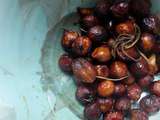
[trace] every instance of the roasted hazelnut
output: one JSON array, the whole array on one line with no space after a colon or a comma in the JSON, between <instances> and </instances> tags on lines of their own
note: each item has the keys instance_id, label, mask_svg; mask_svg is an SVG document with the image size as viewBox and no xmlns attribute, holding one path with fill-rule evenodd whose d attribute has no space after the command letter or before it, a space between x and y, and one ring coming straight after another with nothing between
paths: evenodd
<instances>
[{"instance_id":1,"label":"roasted hazelnut","mask_svg":"<svg viewBox=\"0 0 160 120\"><path fill-rule=\"evenodd\" d=\"M93 58L100 62L106 62L110 60L111 58L111 53L109 48L104 46L100 46L102 47L97 47L92 53L92 58Z\"/></svg>"},{"instance_id":2,"label":"roasted hazelnut","mask_svg":"<svg viewBox=\"0 0 160 120\"><path fill-rule=\"evenodd\" d=\"M147 75L143 77L138 80L138 83L142 88L147 87L153 82L154 78L154 77L150 75Z\"/></svg>"},{"instance_id":3,"label":"roasted hazelnut","mask_svg":"<svg viewBox=\"0 0 160 120\"><path fill-rule=\"evenodd\" d=\"M114 95L120 97L118 96L122 96L126 93L126 89L125 85L124 85L120 83L116 84L115 83L115 88Z\"/></svg>"},{"instance_id":4,"label":"roasted hazelnut","mask_svg":"<svg viewBox=\"0 0 160 120\"><path fill-rule=\"evenodd\" d=\"M95 68L97 72L97 76L108 77L109 75L109 70L107 66L108 65L96 65Z\"/></svg>"},{"instance_id":5,"label":"roasted hazelnut","mask_svg":"<svg viewBox=\"0 0 160 120\"><path fill-rule=\"evenodd\" d=\"M84 112L84 117L88 120L98 120L100 118L101 114L101 112L97 103L95 102L94 102L90 104L85 107Z\"/></svg>"},{"instance_id":6,"label":"roasted hazelnut","mask_svg":"<svg viewBox=\"0 0 160 120\"><path fill-rule=\"evenodd\" d=\"M84 17L83 17L81 21L83 26L84 27L88 29L96 25L99 25L100 22L98 21L100 20L96 19L98 18L93 15L88 15Z\"/></svg>"},{"instance_id":7,"label":"roasted hazelnut","mask_svg":"<svg viewBox=\"0 0 160 120\"><path fill-rule=\"evenodd\" d=\"M130 85L134 83L135 81L135 77L131 74L129 73L128 77L122 81L125 85Z\"/></svg>"},{"instance_id":8,"label":"roasted hazelnut","mask_svg":"<svg viewBox=\"0 0 160 120\"><path fill-rule=\"evenodd\" d=\"M130 112L130 114L131 120L149 120L149 118L148 114L144 111L140 109L132 109Z\"/></svg>"},{"instance_id":9,"label":"roasted hazelnut","mask_svg":"<svg viewBox=\"0 0 160 120\"><path fill-rule=\"evenodd\" d=\"M122 23L121 23L116 26L116 32L119 34L134 34L135 30L134 23L133 21L127 21Z\"/></svg>"},{"instance_id":10,"label":"roasted hazelnut","mask_svg":"<svg viewBox=\"0 0 160 120\"><path fill-rule=\"evenodd\" d=\"M148 74L149 72L149 67L147 61L143 58L142 57L136 62L131 64L130 68L131 74L132 72L134 76L137 77L142 77Z\"/></svg>"},{"instance_id":11,"label":"roasted hazelnut","mask_svg":"<svg viewBox=\"0 0 160 120\"><path fill-rule=\"evenodd\" d=\"M120 61L115 61L111 64L110 69L110 73L111 77L116 78L118 79L123 77L128 76L128 69L126 64Z\"/></svg>"},{"instance_id":12,"label":"roasted hazelnut","mask_svg":"<svg viewBox=\"0 0 160 120\"><path fill-rule=\"evenodd\" d=\"M154 46L155 42L155 38L152 34L148 33L144 33L141 35L140 42L140 46L144 52L148 52L151 51Z\"/></svg>"},{"instance_id":13,"label":"roasted hazelnut","mask_svg":"<svg viewBox=\"0 0 160 120\"><path fill-rule=\"evenodd\" d=\"M88 37L84 36L81 36L77 38L72 44L72 51L75 55L80 56L84 56L88 54L89 53L92 46L92 42L91 41Z\"/></svg>"},{"instance_id":14,"label":"roasted hazelnut","mask_svg":"<svg viewBox=\"0 0 160 120\"><path fill-rule=\"evenodd\" d=\"M92 15L94 13L94 9L92 8L86 8L78 7L77 10L78 14L82 17L89 16L87 15Z\"/></svg>"},{"instance_id":15,"label":"roasted hazelnut","mask_svg":"<svg viewBox=\"0 0 160 120\"><path fill-rule=\"evenodd\" d=\"M131 102L129 98L125 97L122 97L118 99L117 100L115 104L115 109L119 111L125 112L131 108Z\"/></svg>"},{"instance_id":16,"label":"roasted hazelnut","mask_svg":"<svg viewBox=\"0 0 160 120\"><path fill-rule=\"evenodd\" d=\"M89 104L89 103L93 102L94 98L95 98L95 94L94 90L90 87L82 86L83 85L79 86L78 87L76 93L76 99L83 105Z\"/></svg>"},{"instance_id":17,"label":"roasted hazelnut","mask_svg":"<svg viewBox=\"0 0 160 120\"><path fill-rule=\"evenodd\" d=\"M98 3L96 5L95 12L96 10L97 15L102 16L104 16L108 14L110 10L111 2L110 0L102 0L98 1Z\"/></svg>"},{"instance_id":18,"label":"roasted hazelnut","mask_svg":"<svg viewBox=\"0 0 160 120\"><path fill-rule=\"evenodd\" d=\"M105 113L109 111L113 108L114 102L115 101L111 98L98 98L97 101L99 107L101 111L101 112Z\"/></svg>"},{"instance_id":19,"label":"roasted hazelnut","mask_svg":"<svg viewBox=\"0 0 160 120\"><path fill-rule=\"evenodd\" d=\"M150 16L143 19L142 22L142 26L145 31L154 32L152 33L158 34L160 31L160 19L155 15L150 15Z\"/></svg>"},{"instance_id":20,"label":"roasted hazelnut","mask_svg":"<svg viewBox=\"0 0 160 120\"><path fill-rule=\"evenodd\" d=\"M64 30L63 35L61 42L62 46L66 51L70 51L72 46L73 41L75 41L79 35L77 32L66 30Z\"/></svg>"},{"instance_id":21,"label":"roasted hazelnut","mask_svg":"<svg viewBox=\"0 0 160 120\"><path fill-rule=\"evenodd\" d=\"M98 88L97 88L99 96L104 97L110 96L114 93L115 87L115 86L114 82L110 81L104 81L100 83L99 82Z\"/></svg>"},{"instance_id":22,"label":"roasted hazelnut","mask_svg":"<svg viewBox=\"0 0 160 120\"><path fill-rule=\"evenodd\" d=\"M160 97L153 95L148 95L144 97L140 100L140 105L141 109L150 114L152 114L158 112L160 108Z\"/></svg>"},{"instance_id":23,"label":"roasted hazelnut","mask_svg":"<svg viewBox=\"0 0 160 120\"><path fill-rule=\"evenodd\" d=\"M59 59L59 66L61 69L62 70L65 72L71 73L72 71L72 61L73 61L71 57L67 54L65 54L61 55L61 57Z\"/></svg>"},{"instance_id":24,"label":"roasted hazelnut","mask_svg":"<svg viewBox=\"0 0 160 120\"><path fill-rule=\"evenodd\" d=\"M139 18L140 16L140 18L145 16L149 14L150 12L151 5L151 1L149 0L130 0L129 7L131 13L135 16Z\"/></svg>"},{"instance_id":25,"label":"roasted hazelnut","mask_svg":"<svg viewBox=\"0 0 160 120\"><path fill-rule=\"evenodd\" d=\"M157 82L153 82L150 87L150 91L154 94L160 97L160 81L155 81Z\"/></svg>"},{"instance_id":26,"label":"roasted hazelnut","mask_svg":"<svg viewBox=\"0 0 160 120\"><path fill-rule=\"evenodd\" d=\"M104 118L104 120L124 120L124 116L123 113L122 113L118 111L114 111L116 112L111 112L106 114Z\"/></svg>"},{"instance_id":27,"label":"roasted hazelnut","mask_svg":"<svg viewBox=\"0 0 160 120\"><path fill-rule=\"evenodd\" d=\"M88 33L88 37L95 42L101 42L106 39L107 35L107 32L104 27L97 25L98 26L94 26L89 29Z\"/></svg>"},{"instance_id":28,"label":"roasted hazelnut","mask_svg":"<svg viewBox=\"0 0 160 120\"><path fill-rule=\"evenodd\" d=\"M76 78L77 79L85 83L93 83L95 81L96 77L96 72L95 68L91 63L86 60L82 58L77 58L79 59L75 59L72 64L72 69L74 74Z\"/></svg>"},{"instance_id":29,"label":"roasted hazelnut","mask_svg":"<svg viewBox=\"0 0 160 120\"><path fill-rule=\"evenodd\" d=\"M135 83L136 84L133 84L127 87L127 95L130 99L135 101L139 100L139 99L141 96L142 91L140 87Z\"/></svg>"},{"instance_id":30,"label":"roasted hazelnut","mask_svg":"<svg viewBox=\"0 0 160 120\"><path fill-rule=\"evenodd\" d=\"M138 59L140 56L137 50L135 47L131 47L132 48L124 49L124 52L122 52L122 50L120 50L117 52L117 54L120 59L124 61L132 61L132 60L135 60ZM125 52L125 53L124 53Z\"/></svg>"},{"instance_id":31,"label":"roasted hazelnut","mask_svg":"<svg viewBox=\"0 0 160 120\"><path fill-rule=\"evenodd\" d=\"M116 3L111 6L111 10L114 16L119 17L123 17L123 16L128 14L129 5L128 2L124 1L123 1Z\"/></svg>"}]
</instances>

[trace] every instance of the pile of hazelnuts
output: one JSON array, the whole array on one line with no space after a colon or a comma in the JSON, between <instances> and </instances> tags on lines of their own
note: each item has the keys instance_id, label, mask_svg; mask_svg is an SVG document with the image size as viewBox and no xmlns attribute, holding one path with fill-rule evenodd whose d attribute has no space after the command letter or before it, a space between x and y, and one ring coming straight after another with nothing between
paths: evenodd
<instances>
[{"instance_id":1,"label":"pile of hazelnuts","mask_svg":"<svg viewBox=\"0 0 160 120\"><path fill-rule=\"evenodd\" d=\"M93 8L84 8L80 7L76 10L80 17L79 18L80 32L65 29L62 38L61 43L66 53L61 56L59 60L59 67L66 73L73 74L77 87L76 98L81 104L85 106L84 111L84 118L87 120L99 120L100 118L104 120L124 120L124 118L128 118L131 120L148 120L150 115L159 111L160 107L160 81L154 80L154 76L160 74L160 19L155 15L150 12L151 6L151 0L99 0ZM142 97L142 92L147 92L147 95ZM135 103L139 103L136 107L132 107Z\"/></svg>"}]
</instances>

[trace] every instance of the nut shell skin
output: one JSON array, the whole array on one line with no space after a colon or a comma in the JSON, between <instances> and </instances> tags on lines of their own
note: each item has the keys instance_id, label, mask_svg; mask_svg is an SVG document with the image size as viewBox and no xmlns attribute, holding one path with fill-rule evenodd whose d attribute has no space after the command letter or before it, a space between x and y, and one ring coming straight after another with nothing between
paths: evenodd
<instances>
[{"instance_id":1,"label":"nut shell skin","mask_svg":"<svg viewBox=\"0 0 160 120\"><path fill-rule=\"evenodd\" d=\"M147 75L143 77L138 80L138 86L139 84L142 88L149 87L149 85L153 82L154 78L154 77L150 75Z\"/></svg>"},{"instance_id":2,"label":"nut shell skin","mask_svg":"<svg viewBox=\"0 0 160 120\"><path fill-rule=\"evenodd\" d=\"M103 97L107 97L113 95L115 89L115 85L114 82L110 81L103 81L100 83L99 84L97 89L99 96Z\"/></svg>"},{"instance_id":3,"label":"nut shell skin","mask_svg":"<svg viewBox=\"0 0 160 120\"><path fill-rule=\"evenodd\" d=\"M73 73L76 79L77 79L85 83L93 83L96 79L96 72L95 68L91 63L86 60L82 58L77 58L79 59L75 59L72 64L72 67Z\"/></svg>"},{"instance_id":4,"label":"nut shell skin","mask_svg":"<svg viewBox=\"0 0 160 120\"><path fill-rule=\"evenodd\" d=\"M118 83L116 85L115 83L115 88L114 95L120 97L118 96L123 96L126 92L126 88L124 84Z\"/></svg>"},{"instance_id":5,"label":"nut shell skin","mask_svg":"<svg viewBox=\"0 0 160 120\"><path fill-rule=\"evenodd\" d=\"M111 55L110 49L108 47L102 46L101 47L97 47L92 53L92 58L93 58L100 62L106 62L110 60L112 56Z\"/></svg>"},{"instance_id":6,"label":"nut shell skin","mask_svg":"<svg viewBox=\"0 0 160 120\"><path fill-rule=\"evenodd\" d=\"M149 116L148 115L145 111L138 109L132 109L130 113L131 117L131 120L149 120Z\"/></svg>"},{"instance_id":7,"label":"nut shell skin","mask_svg":"<svg viewBox=\"0 0 160 120\"><path fill-rule=\"evenodd\" d=\"M154 94L160 97L160 81L159 80L157 81L152 83L150 87L150 91Z\"/></svg>"},{"instance_id":8,"label":"nut shell skin","mask_svg":"<svg viewBox=\"0 0 160 120\"><path fill-rule=\"evenodd\" d=\"M75 55L80 56L84 56L88 54L92 46L92 42L91 41L88 37L84 36L81 36L77 38L72 44L72 51Z\"/></svg>"},{"instance_id":9,"label":"nut shell skin","mask_svg":"<svg viewBox=\"0 0 160 120\"><path fill-rule=\"evenodd\" d=\"M109 76L109 67L108 69L107 65L96 65L95 68L97 72L97 74L98 76L107 77Z\"/></svg>"},{"instance_id":10,"label":"nut shell skin","mask_svg":"<svg viewBox=\"0 0 160 120\"><path fill-rule=\"evenodd\" d=\"M104 120L124 120L124 116L121 112L115 111L116 112L111 112L105 115Z\"/></svg>"},{"instance_id":11,"label":"nut shell skin","mask_svg":"<svg viewBox=\"0 0 160 120\"><path fill-rule=\"evenodd\" d=\"M115 61L111 64L110 69L110 73L111 77L115 78L119 78L117 79L124 77L128 75L128 69L126 64L120 61Z\"/></svg>"}]
</instances>

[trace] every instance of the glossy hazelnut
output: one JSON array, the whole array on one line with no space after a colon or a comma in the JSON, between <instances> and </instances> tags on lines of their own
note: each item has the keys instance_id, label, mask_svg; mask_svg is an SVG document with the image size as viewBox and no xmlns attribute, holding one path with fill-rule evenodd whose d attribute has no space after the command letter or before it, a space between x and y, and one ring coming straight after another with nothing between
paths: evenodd
<instances>
[{"instance_id":1,"label":"glossy hazelnut","mask_svg":"<svg viewBox=\"0 0 160 120\"><path fill-rule=\"evenodd\" d=\"M61 42L63 48L68 51L71 50L72 45L73 41L75 41L79 35L77 32L66 30L64 30L63 36Z\"/></svg>"},{"instance_id":2,"label":"glossy hazelnut","mask_svg":"<svg viewBox=\"0 0 160 120\"><path fill-rule=\"evenodd\" d=\"M134 23L133 21L127 21L122 23L121 23L116 26L116 32L119 34L134 34L135 30Z\"/></svg>"},{"instance_id":3,"label":"glossy hazelnut","mask_svg":"<svg viewBox=\"0 0 160 120\"><path fill-rule=\"evenodd\" d=\"M115 109L119 111L126 112L127 112L127 109L128 111L131 107L131 102L129 98L125 97L120 97L122 98L117 99L115 105Z\"/></svg>"},{"instance_id":4,"label":"glossy hazelnut","mask_svg":"<svg viewBox=\"0 0 160 120\"><path fill-rule=\"evenodd\" d=\"M126 64L120 61L115 61L111 64L110 69L110 73L111 77L116 78L118 79L123 77L128 76L128 69Z\"/></svg>"},{"instance_id":5,"label":"glossy hazelnut","mask_svg":"<svg viewBox=\"0 0 160 120\"><path fill-rule=\"evenodd\" d=\"M110 9L111 3L111 1L109 0L102 0L98 1L98 3L96 5L95 12L96 10L97 15L102 16L104 16L108 14Z\"/></svg>"},{"instance_id":6,"label":"glossy hazelnut","mask_svg":"<svg viewBox=\"0 0 160 120\"><path fill-rule=\"evenodd\" d=\"M114 95L120 97L118 96L122 96L126 93L126 89L125 85L124 85L120 83L116 84L115 83L115 88Z\"/></svg>"},{"instance_id":7,"label":"glossy hazelnut","mask_svg":"<svg viewBox=\"0 0 160 120\"><path fill-rule=\"evenodd\" d=\"M127 87L127 95L130 99L135 101L139 100L139 99L141 96L142 91L140 87L140 86L135 83L136 84L133 84Z\"/></svg>"},{"instance_id":8,"label":"glossy hazelnut","mask_svg":"<svg viewBox=\"0 0 160 120\"><path fill-rule=\"evenodd\" d=\"M88 15L84 17L83 17L81 21L83 26L84 27L88 29L96 25L99 25L99 20L97 19L98 18L93 15Z\"/></svg>"},{"instance_id":9,"label":"glossy hazelnut","mask_svg":"<svg viewBox=\"0 0 160 120\"><path fill-rule=\"evenodd\" d=\"M109 111L113 108L114 102L115 101L111 98L98 98L97 101L99 107L101 111L101 112L105 113Z\"/></svg>"},{"instance_id":10,"label":"glossy hazelnut","mask_svg":"<svg viewBox=\"0 0 160 120\"><path fill-rule=\"evenodd\" d=\"M78 87L76 91L76 98L82 105L86 105L92 102L93 102L94 98L95 98L95 94L94 90L90 87L82 86L83 85L79 86Z\"/></svg>"},{"instance_id":11,"label":"glossy hazelnut","mask_svg":"<svg viewBox=\"0 0 160 120\"><path fill-rule=\"evenodd\" d=\"M88 120L98 120L100 118L101 114L101 112L97 103L95 102L94 102L90 104L85 107L84 112L84 117Z\"/></svg>"},{"instance_id":12,"label":"glossy hazelnut","mask_svg":"<svg viewBox=\"0 0 160 120\"><path fill-rule=\"evenodd\" d=\"M104 46L100 46L102 47L97 47L92 53L92 58L93 58L100 62L106 62L110 60L111 58L111 53L109 48Z\"/></svg>"},{"instance_id":13,"label":"glossy hazelnut","mask_svg":"<svg viewBox=\"0 0 160 120\"><path fill-rule=\"evenodd\" d=\"M153 82L154 78L154 77L150 75L147 75L143 77L138 80L138 84L143 88L147 87Z\"/></svg>"},{"instance_id":14,"label":"glossy hazelnut","mask_svg":"<svg viewBox=\"0 0 160 120\"><path fill-rule=\"evenodd\" d=\"M150 91L154 94L160 97L160 81L155 81L157 82L153 82L150 87Z\"/></svg>"},{"instance_id":15,"label":"glossy hazelnut","mask_svg":"<svg viewBox=\"0 0 160 120\"><path fill-rule=\"evenodd\" d=\"M160 31L160 26L159 28L160 24L160 19L155 15L150 15L150 16L143 19L142 22L143 29L146 31L152 32L156 34L158 34Z\"/></svg>"},{"instance_id":16,"label":"glossy hazelnut","mask_svg":"<svg viewBox=\"0 0 160 120\"><path fill-rule=\"evenodd\" d=\"M124 120L124 116L122 112L116 111L108 113L104 116L104 120Z\"/></svg>"},{"instance_id":17,"label":"glossy hazelnut","mask_svg":"<svg viewBox=\"0 0 160 120\"><path fill-rule=\"evenodd\" d=\"M94 13L94 9L92 8L86 8L78 7L77 10L78 14L82 17L89 16L87 15L92 15Z\"/></svg>"},{"instance_id":18,"label":"glossy hazelnut","mask_svg":"<svg viewBox=\"0 0 160 120\"><path fill-rule=\"evenodd\" d=\"M97 72L97 76L108 77L109 75L109 70L107 66L108 65L96 65L95 68Z\"/></svg>"},{"instance_id":19,"label":"glossy hazelnut","mask_svg":"<svg viewBox=\"0 0 160 120\"><path fill-rule=\"evenodd\" d=\"M59 59L59 66L61 69L62 70L65 72L71 73L72 71L72 61L73 61L71 57L69 55L65 54L61 55L61 57Z\"/></svg>"},{"instance_id":20,"label":"glossy hazelnut","mask_svg":"<svg viewBox=\"0 0 160 120\"><path fill-rule=\"evenodd\" d=\"M131 120L149 120L149 118L148 114L144 111L140 109L132 109L130 112L130 114Z\"/></svg>"},{"instance_id":21,"label":"glossy hazelnut","mask_svg":"<svg viewBox=\"0 0 160 120\"><path fill-rule=\"evenodd\" d=\"M155 42L155 38L152 34L148 33L144 33L141 35L140 42L140 47L144 52L148 52L151 51L154 46Z\"/></svg>"},{"instance_id":22,"label":"glossy hazelnut","mask_svg":"<svg viewBox=\"0 0 160 120\"><path fill-rule=\"evenodd\" d=\"M152 114L158 112L160 109L160 97L153 95L148 95L144 97L140 100L140 108L149 114Z\"/></svg>"},{"instance_id":23,"label":"glossy hazelnut","mask_svg":"<svg viewBox=\"0 0 160 120\"><path fill-rule=\"evenodd\" d=\"M116 3L111 6L111 10L114 16L119 17L123 17L123 16L128 14L129 5L128 2L123 1L121 2Z\"/></svg>"},{"instance_id":24,"label":"glossy hazelnut","mask_svg":"<svg viewBox=\"0 0 160 120\"><path fill-rule=\"evenodd\" d=\"M88 54L89 53L92 46L92 42L91 41L88 37L84 36L81 36L77 38L72 44L72 51L75 55L80 56L84 56Z\"/></svg>"},{"instance_id":25,"label":"glossy hazelnut","mask_svg":"<svg viewBox=\"0 0 160 120\"><path fill-rule=\"evenodd\" d=\"M107 32L103 26L98 26L100 25L92 27L91 27L88 32L88 37L95 42L101 42L106 39L107 35Z\"/></svg>"},{"instance_id":26,"label":"glossy hazelnut","mask_svg":"<svg viewBox=\"0 0 160 120\"><path fill-rule=\"evenodd\" d=\"M132 72L134 76L137 77L142 77L148 74L149 72L149 67L147 62L144 58L140 58L137 62L131 64L130 68L131 74Z\"/></svg>"},{"instance_id":27,"label":"glossy hazelnut","mask_svg":"<svg viewBox=\"0 0 160 120\"><path fill-rule=\"evenodd\" d=\"M110 81L104 81L100 83L99 82L98 89L97 88L99 96L104 97L110 96L114 93L115 87L115 86L114 82Z\"/></svg>"},{"instance_id":28,"label":"glossy hazelnut","mask_svg":"<svg viewBox=\"0 0 160 120\"><path fill-rule=\"evenodd\" d=\"M72 64L72 68L74 75L76 78L77 79L85 83L93 83L95 81L96 77L96 72L95 68L91 63L86 60L82 58L77 58L79 59L75 59Z\"/></svg>"},{"instance_id":29,"label":"glossy hazelnut","mask_svg":"<svg viewBox=\"0 0 160 120\"><path fill-rule=\"evenodd\" d=\"M151 5L151 1L149 0L130 0L129 4L130 12L135 16L139 18L143 17L149 14L150 12Z\"/></svg>"}]
</instances>

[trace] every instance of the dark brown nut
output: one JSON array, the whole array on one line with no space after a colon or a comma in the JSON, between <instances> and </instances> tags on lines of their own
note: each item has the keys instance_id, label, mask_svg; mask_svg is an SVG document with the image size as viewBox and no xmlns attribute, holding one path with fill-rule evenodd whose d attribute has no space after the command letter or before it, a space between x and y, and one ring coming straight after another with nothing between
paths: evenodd
<instances>
[{"instance_id":1,"label":"dark brown nut","mask_svg":"<svg viewBox=\"0 0 160 120\"><path fill-rule=\"evenodd\" d=\"M150 87L150 91L154 94L160 97L160 81L155 81L157 82L153 82Z\"/></svg>"},{"instance_id":2,"label":"dark brown nut","mask_svg":"<svg viewBox=\"0 0 160 120\"><path fill-rule=\"evenodd\" d=\"M132 48L124 49L124 52L122 52L122 50L120 50L117 52L117 54L120 59L124 61L132 61L134 59L134 60L137 60L140 56L137 50L135 47L131 47ZM124 53L125 52L125 53Z\"/></svg>"},{"instance_id":3,"label":"dark brown nut","mask_svg":"<svg viewBox=\"0 0 160 120\"><path fill-rule=\"evenodd\" d=\"M87 29L92 27L96 25L99 25L100 22L98 21L100 20L96 19L98 18L93 15L88 15L84 17L83 17L81 21L82 25L86 28L87 28Z\"/></svg>"},{"instance_id":4,"label":"dark brown nut","mask_svg":"<svg viewBox=\"0 0 160 120\"><path fill-rule=\"evenodd\" d=\"M118 24L116 27L116 32L119 34L134 34L135 30L134 23L133 21L126 21L126 22Z\"/></svg>"},{"instance_id":5,"label":"dark brown nut","mask_svg":"<svg viewBox=\"0 0 160 120\"><path fill-rule=\"evenodd\" d=\"M97 103L94 102L94 103L87 105L84 110L84 117L88 120L98 120L100 118L101 114L101 112Z\"/></svg>"},{"instance_id":6,"label":"dark brown nut","mask_svg":"<svg viewBox=\"0 0 160 120\"><path fill-rule=\"evenodd\" d=\"M139 100L139 99L141 96L142 91L140 87L135 83L135 84L128 86L127 91L127 95L130 99L135 101Z\"/></svg>"},{"instance_id":7,"label":"dark brown nut","mask_svg":"<svg viewBox=\"0 0 160 120\"><path fill-rule=\"evenodd\" d=\"M128 69L126 64L120 61L115 61L111 64L110 69L110 73L111 77L116 78L118 79L123 77L128 76Z\"/></svg>"},{"instance_id":8,"label":"dark brown nut","mask_svg":"<svg viewBox=\"0 0 160 120\"><path fill-rule=\"evenodd\" d=\"M97 101L99 107L101 111L101 112L105 113L109 111L113 108L114 102L115 101L111 98L98 98Z\"/></svg>"},{"instance_id":9,"label":"dark brown nut","mask_svg":"<svg viewBox=\"0 0 160 120\"><path fill-rule=\"evenodd\" d=\"M153 47L153 52L159 54L160 54L160 43L155 43Z\"/></svg>"},{"instance_id":10,"label":"dark brown nut","mask_svg":"<svg viewBox=\"0 0 160 120\"><path fill-rule=\"evenodd\" d=\"M104 46L100 46L102 47L97 47L92 53L92 58L93 58L100 62L106 62L110 60L111 58L111 52L109 48Z\"/></svg>"},{"instance_id":11,"label":"dark brown nut","mask_svg":"<svg viewBox=\"0 0 160 120\"><path fill-rule=\"evenodd\" d=\"M126 93L126 89L125 85L124 85L120 83L116 84L115 83L115 88L114 95L117 96L122 96Z\"/></svg>"},{"instance_id":12,"label":"dark brown nut","mask_svg":"<svg viewBox=\"0 0 160 120\"><path fill-rule=\"evenodd\" d=\"M111 10L114 16L119 17L123 17L123 16L128 14L129 6L128 2L124 1L123 1L116 3L111 6Z\"/></svg>"},{"instance_id":13,"label":"dark brown nut","mask_svg":"<svg viewBox=\"0 0 160 120\"><path fill-rule=\"evenodd\" d=\"M109 38L111 39L108 39L107 44L110 48L113 48L115 44L115 40L113 38Z\"/></svg>"},{"instance_id":14,"label":"dark brown nut","mask_svg":"<svg viewBox=\"0 0 160 120\"><path fill-rule=\"evenodd\" d=\"M138 83L142 88L147 87L153 82L154 78L154 77L150 75L147 75L143 77L138 80Z\"/></svg>"},{"instance_id":15,"label":"dark brown nut","mask_svg":"<svg viewBox=\"0 0 160 120\"><path fill-rule=\"evenodd\" d=\"M88 37L82 36L78 37L72 44L72 51L75 55L80 56L84 56L88 54L89 53L92 46L92 42L91 41Z\"/></svg>"},{"instance_id":16,"label":"dark brown nut","mask_svg":"<svg viewBox=\"0 0 160 120\"><path fill-rule=\"evenodd\" d=\"M130 113L131 119L132 120L149 120L149 116L148 115L145 111L138 109L132 109Z\"/></svg>"},{"instance_id":17,"label":"dark brown nut","mask_svg":"<svg viewBox=\"0 0 160 120\"><path fill-rule=\"evenodd\" d=\"M155 42L155 38L152 34L148 33L143 33L141 36L140 42L140 46L141 48L144 52L148 52L152 50L154 46Z\"/></svg>"},{"instance_id":18,"label":"dark brown nut","mask_svg":"<svg viewBox=\"0 0 160 120\"><path fill-rule=\"evenodd\" d=\"M77 58L79 59L75 59L72 64L72 69L74 74L76 78L77 79L85 83L93 83L96 79L96 72L95 68L91 63L86 60L82 58Z\"/></svg>"},{"instance_id":19,"label":"dark brown nut","mask_svg":"<svg viewBox=\"0 0 160 120\"><path fill-rule=\"evenodd\" d=\"M159 28L160 24L160 19L155 15L150 15L150 16L143 19L142 24L144 30L147 31L152 32L156 34L158 34L160 31L160 26Z\"/></svg>"},{"instance_id":20,"label":"dark brown nut","mask_svg":"<svg viewBox=\"0 0 160 120\"><path fill-rule=\"evenodd\" d=\"M61 55L61 56L59 60L59 66L61 69L62 70L65 72L71 73L72 71L72 64L73 60L72 59L69 55L65 54Z\"/></svg>"},{"instance_id":21,"label":"dark brown nut","mask_svg":"<svg viewBox=\"0 0 160 120\"><path fill-rule=\"evenodd\" d=\"M109 70L107 66L108 65L96 65L95 68L97 72L97 76L108 77L109 75Z\"/></svg>"},{"instance_id":22,"label":"dark brown nut","mask_svg":"<svg viewBox=\"0 0 160 120\"><path fill-rule=\"evenodd\" d=\"M128 111L131 107L131 102L129 98L125 97L122 97L118 99L117 100L115 104L115 109L119 111L124 112Z\"/></svg>"},{"instance_id":23,"label":"dark brown nut","mask_svg":"<svg viewBox=\"0 0 160 120\"><path fill-rule=\"evenodd\" d=\"M96 6L95 10L97 14L97 15L101 17L102 16L104 16L108 14L110 10L111 2L110 0L102 0L98 1L98 2Z\"/></svg>"},{"instance_id":24,"label":"dark brown nut","mask_svg":"<svg viewBox=\"0 0 160 120\"><path fill-rule=\"evenodd\" d=\"M135 81L135 77L131 74L129 72L129 74L128 78L125 79L121 82L124 83L126 85L130 85L134 83Z\"/></svg>"},{"instance_id":25,"label":"dark brown nut","mask_svg":"<svg viewBox=\"0 0 160 120\"><path fill-rule=\"evenodd\" d=\"M99 96L103 97L107 97L113 95L115 89L115 85L114 82L110 81L106 81L108 80L104 81L100 83L99 84L97 89Z\"/></svg>"},{"instance_id":26,"label":"dark brown nut","mask_svg":"<svg viewBox=\"0 0 160 120\"><path fill-rule=\"evenodd\" d=\"M153 95L149 95L145 96L145 97L141 99L140 104L141 109L142 109L146 112L150 114L154 113L159 111L160 107L160 97Z\"/></svg>"},{"instance_id":27,"label":"dark brown nut","mask_svg":"<svg viewBox=\"0 0 160 120\"><path fill-rule=\"evenodd\" d=\"M115 112L111 112L105 115L104 120L124 120L124 116L123 113L116 111Z\"/></svg>"},{"instance_id":28,"label":"dark brown nut","mask_svg":"<svg viewBox=\"0 0 160 120\"><path fill-rule=\"evenodd\" d=\"M143 17L149 14L150 14L151 2L150 0L130 0L129 6L131 13L135 16L139 18L139 17Z\"/></svg>"},{"instance_id":29,"label":"dark brown nut","mask_svg":"<svg viewBox=\"0 0 160 120\"><path fill-rule=\"evenodd\" d=\"M89 16L87 15L92 15L94 13L94 9L92 8L86 8L78 7L77 10L78 14L82 17Z\"/></svg>"},{"instance_id":30,"label":"dark brown nut","mask_svg":"<svg viewBox=\"0 0 160 120\"><path fill-rule=\"evenodd\" d=\"M79 35L77 32L66 30L64 30L63 36L61 42L62 46L66 51L70 51L72 46L73 41L75 41Z\"/></svg>"},{"instance_id":31,"label":"dark brown nut","mask_svg":"<svg viewBox=\"0 0 160 120\"><path fill-rule=\"evenodd\" d=\"M95 93L93 89L89 87L84 86L80 85L82 86L78 86L76 93L76 98L82 105L86 105L92 102L93 102L93 101L95 97Z\"/></svg>"},{"instance_id":32,"label":"dark brown nut","mask_svg":"<svg viewBox=\"0 0 160 120\"><path fill-rule=\"evenodd\" d=\"M131 74L132 72L134 76L137 77L141 77L146 76L149 72L149 67L147 61L143 58L142 57L139 59L140 60L136 62L131 64L130 68Z\"/></svg>"},{"instance_id":33,"label":"dark brown nut","mask_svg":"<svg viewBox=\"0 0 160 120\"><path fill-rule=\"evenodd\" d=\"M101 42L105 40L107 36L107 32L103 26L97 25L98 26L94 26L89 29L88 33L88 37L92 40L96 42Z\"/></svg>"}]
</instances>

